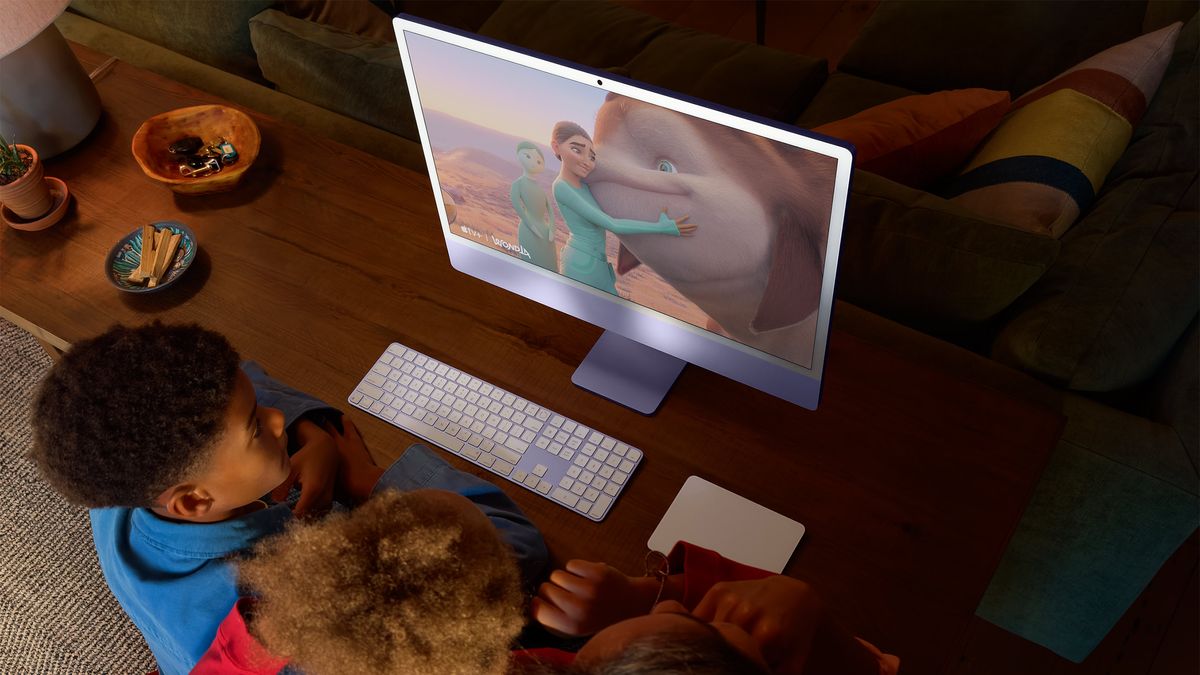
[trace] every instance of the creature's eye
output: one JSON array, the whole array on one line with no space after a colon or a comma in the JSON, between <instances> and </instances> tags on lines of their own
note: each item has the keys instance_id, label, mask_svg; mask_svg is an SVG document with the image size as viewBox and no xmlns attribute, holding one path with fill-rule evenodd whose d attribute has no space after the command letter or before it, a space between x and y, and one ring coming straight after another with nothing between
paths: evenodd
<instances>
[{"instance_id":1,"label":"creature's eye","mask_svg":"<svg viewBox=\"0 0 1200 675\"><path fill-rule=\"evenodd\" d=\"M661 172L668 173L677 173L675 166L668 160L663 159L658 162L657 166L657 170Z\"/></svg>"}]
</instances>

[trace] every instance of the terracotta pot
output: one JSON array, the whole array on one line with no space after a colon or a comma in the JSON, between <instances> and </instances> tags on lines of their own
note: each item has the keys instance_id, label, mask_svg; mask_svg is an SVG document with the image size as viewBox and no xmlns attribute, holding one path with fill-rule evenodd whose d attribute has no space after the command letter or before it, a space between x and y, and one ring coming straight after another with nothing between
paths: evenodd
<instances>
[{"instance_id":1,"label":"terracotta pot","mask_svg":"<svg viewBox=\"0 0 1200 675\"><path fill-rule=\"evenodd\" d=\"M49 212L53 205L53 198L44 179L43 166L37 153L33 148L25 145L17 144L18 149L29 153L33 160L26 173L15 181L5 185L0 185L0 202L22 219L31 220L39 218Z\"/></svg>"}]
</instances>

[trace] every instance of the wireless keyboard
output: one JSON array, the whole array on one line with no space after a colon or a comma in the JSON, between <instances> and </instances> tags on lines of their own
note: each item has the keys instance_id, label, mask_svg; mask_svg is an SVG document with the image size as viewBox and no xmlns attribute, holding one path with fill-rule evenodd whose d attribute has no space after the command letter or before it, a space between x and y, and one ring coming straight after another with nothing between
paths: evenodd
<instances>
[{"instance_id":1,"label":"wireless keyboard","mask_svg":"<svg viewBox=\"0 0 1200 675\"><path fill-rule=\"evenodd\" d=\"M644 455L638 449L405 346L393 342L379 358L348 398L349 403L596 522L603 520Z\"/></svg>"}]
</instances>

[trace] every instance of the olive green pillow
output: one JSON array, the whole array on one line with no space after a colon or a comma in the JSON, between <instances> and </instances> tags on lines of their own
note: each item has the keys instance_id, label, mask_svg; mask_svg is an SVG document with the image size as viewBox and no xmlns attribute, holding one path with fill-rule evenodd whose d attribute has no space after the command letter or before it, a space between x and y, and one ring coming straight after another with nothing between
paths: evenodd
<instances>
[{"instance_id":1,"label":"olive green pillow","mask_svg":"<svg viewBox=\"0 0 1200 675\"><path fill-rule=\"evenodd\" d=\"M951 328L986 321L1009 306L1044 274L1059 252L1059 241L1010 228L984 219L937 196L898 184L865 171L854 171L838 269L838 297L895 320L925 328Z\"/></svg>"},{"instance_id":2,"label":"olive green pillow","mask_svg":"<svg viewBox=\"0 0 1200 675\"><path fill-rule=\"evenodd\" d=\"M826 79L828 68L826 60L776 50L689 29L674 28L658 35L627 66L629 76L640 81L682 93L738 110L784 122L791 122L810 101Z\"/></svg>"},{"instance_id":3,"label":"olive green pillow","mask_svg":"<svg viewBox=\"0 0 1200 675\"><path fill-rule=\"evenodd\" d=\"M1050 2L1043 0L891 0L880 3L838 65L841 71L926 93L950 89L978 87L1009 91L1014 98L1047 81L1069 67L1109 47L1140 35L1146 4L1145 0L1057 0Z\"/></svg>"},{"instance_id":4,"label":"olive green pillow","mask_svg":"<svg viewBox=\"0 0 1200 675\"><path fill-rule=\"evenodd\" d=\"M321 24L291 17L277 10L266 10L250 20L251 37L263 74L281 92L413 140L419 140L400 55L395 44L377 42Z\"/></svg>"},{"instance_id":5,"label":"olive green pillow","mask_svg":"<svg viewBox=\"0 0 1200 675\"><path fill-rule=\"evenodd\" d=\"M202 62L247 78L262 82L251 44L248 23L251 17L276 3L272 0L225 0L221 2L207 2L191 0L73 0L70 11Z\"/></svg>"},{"instance_id":6,"label":"olive green pillow","mask_svg":"<svg viewBox=\"0 0 1200 675\"><path fill-rule=\"evenodd\" d=\"M616 4L591 0L568 2L536 0L503 2L477 31L483 36L591 67L606 68L625 65L658 35L668 29L669 24L662 20Z\"/></svg>"}]
</instances>

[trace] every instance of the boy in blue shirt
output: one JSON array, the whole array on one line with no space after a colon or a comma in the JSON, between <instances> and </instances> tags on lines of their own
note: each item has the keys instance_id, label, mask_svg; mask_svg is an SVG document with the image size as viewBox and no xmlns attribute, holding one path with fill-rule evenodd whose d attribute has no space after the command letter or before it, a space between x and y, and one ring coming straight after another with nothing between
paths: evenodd
<instances>
[{"instance_id":1,"label":"boy in blue shirt","mask_svg":"<svg viewBox=\"0 0 1200 675\"><path fill-rule=\"evenodd\" d=\"M249 551L261 537L281 532L291 519L327 508L335 488L358 499L368 490L436 488L459 493L475 503L513 549L526 585L533 586L545 565L548 555L538 530L495 485L456 470L423 446L413 445L386 471L374 466L360 441L357 452L342 451L333 438L340 413L326 404L271 379L253 362L240 367L238 354L223 336L194 325L164 325L157 322L137 328L116 326L96 338L79 342L51 369L34 402L34 459L44 477L70 501L90 508L94 541L108 586L146 639L164 675L188 672L204 652L238 597L230 558ZM294 483L302 491L294 509L285 503L268 504L261 499L270 492L281 502ZM348 422L344 432L358 434Z\"/></svg>"}]
</instances>

